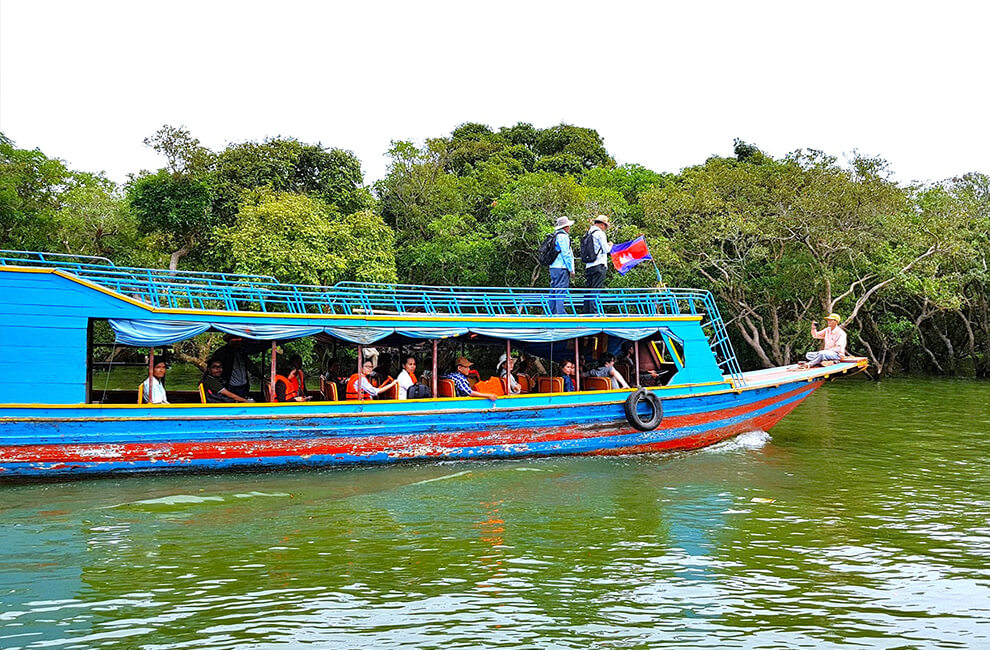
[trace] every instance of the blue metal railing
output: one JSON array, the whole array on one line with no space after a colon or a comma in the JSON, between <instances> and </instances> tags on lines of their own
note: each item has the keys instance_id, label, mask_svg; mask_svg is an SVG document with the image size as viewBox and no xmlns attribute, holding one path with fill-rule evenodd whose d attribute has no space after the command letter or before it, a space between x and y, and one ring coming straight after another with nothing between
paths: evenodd
<instances>
[{"instance_id":1,"label":"blue metal railing","mask_svg":"<svg viewBox=\"0 0 990 650\"><path fill-rule=\"evenodd\" d=\"M552 316L550 291L546 288L516 287L440 287L436 286L342 282L332 286L284 285L272 276L150 269L117 266L105 258L44 253L0 250L0 266L25 266L54 268L153 306L179 309L356 315L367 314L432 314L506 316ZM618 315L661 315L698 314L707 317L703 325L721 368L740 386L744 381L724 323L711 293L705 290L658 287L591 290L574 288L561 296L567 314L595 319ZM593 313L582 313L586 297L592 299Z\"/></svg>"}]
</instances>

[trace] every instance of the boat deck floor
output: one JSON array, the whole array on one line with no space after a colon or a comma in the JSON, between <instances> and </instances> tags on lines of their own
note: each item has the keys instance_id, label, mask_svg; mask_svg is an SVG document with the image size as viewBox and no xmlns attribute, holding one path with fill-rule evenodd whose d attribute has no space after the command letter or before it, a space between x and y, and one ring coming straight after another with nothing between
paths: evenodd
<instances>
[{"instance_id":1,"label":"boat deck floor","mask_svg":"<svg viewBox=\"0 0 990 650\"><path fill-rule=\"evenodd\" d=\"M841 361L827 366L799 369L797 364L771 368L743 373L747 387L781 384L808 380L840 374L845 374L858 372L866 368L867 362L866 357L844 357Z\"/></svg>"}]
</instances>

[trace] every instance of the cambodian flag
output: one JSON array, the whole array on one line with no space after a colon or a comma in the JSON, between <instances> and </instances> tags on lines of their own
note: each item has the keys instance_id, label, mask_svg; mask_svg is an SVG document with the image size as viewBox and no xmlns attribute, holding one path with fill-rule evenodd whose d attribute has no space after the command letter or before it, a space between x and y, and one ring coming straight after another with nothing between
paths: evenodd
<instances>
[{"instance_id":1,"label":"cambodian flag","mask_svg":"<svg viewBox=\"0 0 990 650\"><path fill-rule=\"evenodd\" d=\"M643 235L631 241L614 245L611 251L611 256L613 264L620 274L624 275L631 269L643 261L652 259Z\"/></svg>"}]
</instances>

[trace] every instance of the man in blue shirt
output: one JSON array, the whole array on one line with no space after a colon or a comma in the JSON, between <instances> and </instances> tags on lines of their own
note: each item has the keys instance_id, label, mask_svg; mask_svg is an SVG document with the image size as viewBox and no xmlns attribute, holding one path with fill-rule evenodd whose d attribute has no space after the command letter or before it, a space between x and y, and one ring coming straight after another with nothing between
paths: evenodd
<instances>
[{"instance_id":1,"label":"man in blue shirt","mask_svg":"<svg viewBox=\"0 0 990 650\"><path fill-rule=\"evenodd\" d=\"M549 268L551 282L551 295L550 306L552 314L565 314L564 297L570 284L570 278L575 275L573 253L571 247L569 234L570 228L575 222L564 216L557 218L555 226L556 233L555 242L555 249L559 252Z\"/></svg>"}]
</instances>

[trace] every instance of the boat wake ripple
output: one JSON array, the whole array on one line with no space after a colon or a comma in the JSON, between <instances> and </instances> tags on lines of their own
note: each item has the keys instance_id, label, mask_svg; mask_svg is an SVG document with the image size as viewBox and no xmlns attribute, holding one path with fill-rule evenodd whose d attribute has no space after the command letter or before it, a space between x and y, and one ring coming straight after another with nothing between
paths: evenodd
<instances>
[{"instance_id":1,"label":"boat wake ripple","mask_svg":"<svg viewBox=\"0 0 990 650\"><path fill-rule=\"evenodd\" d=\"M733 452L741 450L756 450L762 448L773 439L769 433L761 430L757 430L744 433L706 448L703 451L711 453L722 453Z\"/></svg>"}]
</instances>

